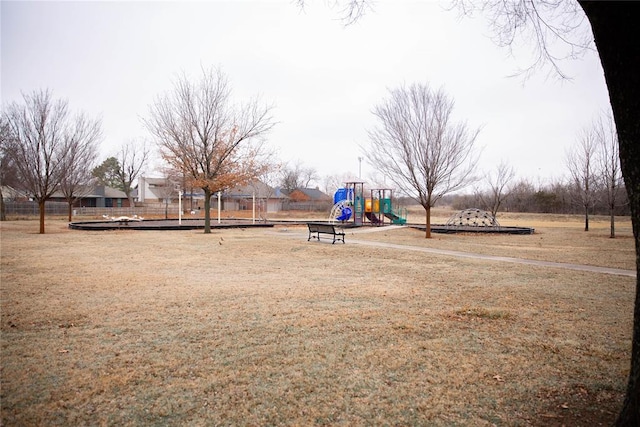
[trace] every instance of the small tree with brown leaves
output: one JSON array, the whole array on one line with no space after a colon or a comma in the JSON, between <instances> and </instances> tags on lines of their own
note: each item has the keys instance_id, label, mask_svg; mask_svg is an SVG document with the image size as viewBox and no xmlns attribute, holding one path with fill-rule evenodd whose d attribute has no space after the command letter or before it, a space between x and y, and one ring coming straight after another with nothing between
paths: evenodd
<instances>
[{"instance_id":1,"label":"small tree with brown leaves","mask_svg":"<svg viewBox=\"0 0 640 427\"><path fill-rule=\"evenodd\" d=\"M210 233L211 216L210 211L211 196L218 191L244 184L263 173L265 166L263 160L263 137L274 125L270 113L272 108L259 106L256 99L238 108L231 104L231 90L226 76L218 69L204 70L200 80L194 84L184 74L176 80L173 90L156 99L150 110L150 117L144 122L158 144L163 158L173 169L184 172L187 184L204 190L205 233Z\"/></svg>"}]
</instances>

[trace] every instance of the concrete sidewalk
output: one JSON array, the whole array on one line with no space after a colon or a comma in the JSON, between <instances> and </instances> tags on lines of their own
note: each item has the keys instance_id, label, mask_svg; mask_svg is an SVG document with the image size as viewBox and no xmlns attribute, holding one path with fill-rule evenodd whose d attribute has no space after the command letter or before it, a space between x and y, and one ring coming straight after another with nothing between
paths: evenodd
<instances>
[{"instance_id":1,"label":"concrete sidewalk","mask_svg":"<svg viewBox=\"0 0 640 427\"><path fill-rule=\"evenodd\" d=\"M544 261L510 257L488 255L473 253L440 249L412 246L389 243L349 239L347 243L373 247L412 251L464 258L500 262L505 262L553 268L559 268L573 270L632 277L636 278L636 272L632 270L628 270L604 267Z\"/></svg>"}]
</instances>

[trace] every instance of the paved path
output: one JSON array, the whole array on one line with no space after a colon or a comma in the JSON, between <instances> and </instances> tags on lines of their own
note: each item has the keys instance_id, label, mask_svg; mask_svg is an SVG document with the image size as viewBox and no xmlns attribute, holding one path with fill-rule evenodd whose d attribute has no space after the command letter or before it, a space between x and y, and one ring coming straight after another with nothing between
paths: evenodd
<instances>
[{"instance_id":1,"label":"paved path","mask_svg":"<svg viewBox=\"0 0 640 427\"><path fill-rule=\"evenodd\" d=\"M636 271L630 270L586 265L545 261L510 257L489 255L451 250L430 248L382 242L360 240L348 237L346 243L374 247L412 251L442 255L454 257L499 262L505 262L545 267L550 268L557 268L605 274L618 275L636 278ZM372 227L364 229L354 230L348 230L353 232L354 236L361 234L384 230L388 231L393 228L400 228L403 226L391 226L389 227Z\"/></svg>"},{"instance_id":2,"label":"paved path","mask_svg":"<svg viewBox=\"0 0 640 427\"><path fill-rule=\"evenodd\" d=\"M636 278L636 272L632 270L628 270L604 267L555 262L500 256L488 255L458 251L412 246L381 242L348 239L348 243L376 247L422 252L461 258L475 259L499 262L504 262L565 269L626 276Z\"/></svg>"}]
</instances>

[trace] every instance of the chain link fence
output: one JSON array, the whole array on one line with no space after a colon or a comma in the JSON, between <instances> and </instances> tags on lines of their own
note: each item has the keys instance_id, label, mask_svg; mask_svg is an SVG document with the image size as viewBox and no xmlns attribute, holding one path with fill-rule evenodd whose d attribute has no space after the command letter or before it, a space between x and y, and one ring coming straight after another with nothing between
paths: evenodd
<instances>
[{"instance_id":1,"label":"chain link fence","mask_svg":"<svg viewBox=\"0 0 640 427\"><path fill-rule=\"evenodd\" d=\"M135 215L142 216L164 216L166 211L168 216L178 217L178 205L170 205L166 208L163 204L138 207L72 207L72 217L84 217L121 216L131 216ZM39 216L39 208L37 202L29 202L5 201L5 212L8 218L15 217L26 217ZM63 202L45 202L45 215L50 216L64 216L68 215L68 204Z\"/></svg>"}]
</instances>

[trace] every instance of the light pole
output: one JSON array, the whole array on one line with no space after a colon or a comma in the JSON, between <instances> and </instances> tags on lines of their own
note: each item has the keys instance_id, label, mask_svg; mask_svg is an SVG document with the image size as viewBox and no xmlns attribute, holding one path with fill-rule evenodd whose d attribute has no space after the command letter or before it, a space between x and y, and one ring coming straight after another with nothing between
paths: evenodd
<instances>
[{"instance_id":1,"label":"light pole","mask_svg":"<svg viewBox=\"0 0 640 427\"><path fill-rule=\"evenodd\" d=\"M181 189L178 191L179 199L179 225L181 225L182 217L182 200L183 192Z\"/></svg>"},{"instance_id":2,"label":"light pole","mask_svg":"<svg viewBox=\"0 0 640 427\"><path fill-rule=\"evenodd\" d=\"M359 173L358 178L361 179L361 170L362 160L365 159L361 156L358 157L359 165Z\"/></svg>"}]
</instances>

